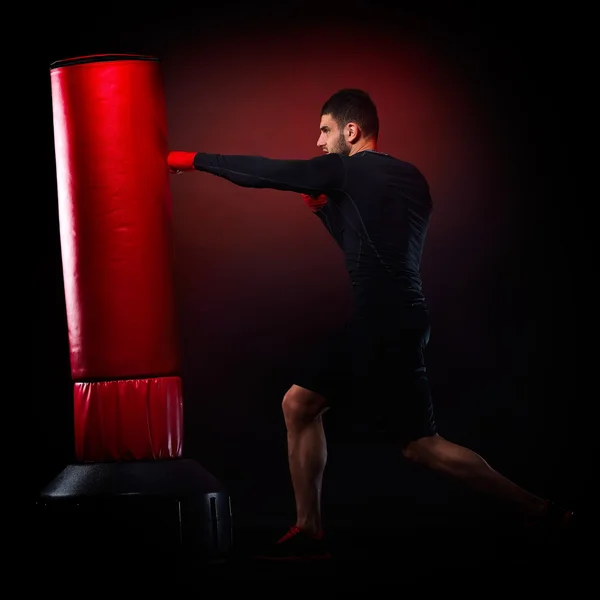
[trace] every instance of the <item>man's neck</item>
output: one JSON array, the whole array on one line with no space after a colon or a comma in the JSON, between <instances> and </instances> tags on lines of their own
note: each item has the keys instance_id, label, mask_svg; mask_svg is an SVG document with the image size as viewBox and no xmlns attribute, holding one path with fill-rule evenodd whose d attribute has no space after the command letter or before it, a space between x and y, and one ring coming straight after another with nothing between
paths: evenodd
<instances>
[{"instance_id":1,"label":"man's neck","mask_svg":"<svg viewBox=\"0 0 600 600\"><path fill-rule=\"evenodd\" d=\"M367 151L365 150L377 151L377 143L373 140L365 140L364 142L357 144L353 146L349 156L351 156L360 152Z\"/></svg>"}]
</instances>

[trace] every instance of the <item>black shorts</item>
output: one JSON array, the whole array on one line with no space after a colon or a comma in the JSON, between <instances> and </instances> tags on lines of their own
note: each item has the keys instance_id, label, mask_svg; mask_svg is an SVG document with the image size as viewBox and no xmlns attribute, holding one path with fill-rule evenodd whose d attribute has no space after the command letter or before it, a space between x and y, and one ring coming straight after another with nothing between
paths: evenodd
<instances>
[{"instance_id":1,"label":"black shorts","mask_svg":"<svg viewBox=\"0 0 600 600\"><path fill-rule=\"evenodd\" d=\"M424 351L429 339L429 323L412 326L394 324L392 319L368 318L358 318L331 332L314 350L305 356L294 380L295 384L318 393L327 399L328 406L349 409L353 419L359 419L371 433L376 432L384 438L405 442L437 433L429 382L425 366Z\"/></svg>"}]
</instances>

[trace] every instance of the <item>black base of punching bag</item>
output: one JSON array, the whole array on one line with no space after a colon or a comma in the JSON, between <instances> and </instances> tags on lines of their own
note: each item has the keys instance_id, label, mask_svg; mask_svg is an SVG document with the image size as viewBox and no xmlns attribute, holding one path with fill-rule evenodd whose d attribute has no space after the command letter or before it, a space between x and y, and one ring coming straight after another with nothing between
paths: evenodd
<instances>
[{"instance_id":1,"label":"black base of punching bag","mask_svg":"<svg viewBox=\"0 0 600 600\"><path fill-rule=\"evenodd\" d=\"M195 461L190 459L168 459L170 460L79 464L69 465L42 490L38 504L38 532L41 545L47 544L48 553L67 552L74 558L100 554L105 557L123 552L131 556L188 555L211 562L224 560L230 551L232 540L232 524L230 498L219 481Z\"/></svg>"}]
</instances>

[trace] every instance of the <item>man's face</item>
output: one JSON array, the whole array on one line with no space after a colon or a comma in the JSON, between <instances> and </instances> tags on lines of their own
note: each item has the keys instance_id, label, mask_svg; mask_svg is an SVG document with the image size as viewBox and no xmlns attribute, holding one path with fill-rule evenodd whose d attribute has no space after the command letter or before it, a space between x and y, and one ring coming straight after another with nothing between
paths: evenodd
<instances>
[{"instance_id":1,"label":"man's face","mask_svg":"<svg viewBox=\"0 0 600 600\"><path fill-rule=\"evenodd\" d=\"M344 135L344 131L340 129L336 121L330 115L326 114L321 116L320 127L320 135L317 142L318 147L325 153L335 153L345 155L349 155L352 147L346 142Z\"/></svg>"}]
</instances>

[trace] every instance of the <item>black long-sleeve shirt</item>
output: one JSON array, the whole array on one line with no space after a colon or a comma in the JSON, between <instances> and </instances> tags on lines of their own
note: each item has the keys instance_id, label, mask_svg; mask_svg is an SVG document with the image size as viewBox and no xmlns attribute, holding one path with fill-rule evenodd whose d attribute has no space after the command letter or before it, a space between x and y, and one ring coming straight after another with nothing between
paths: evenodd
<instances>
[{"instance_id":1,"label":"black long-sleeve shirt","mask_svg":"<svg viewBox=\"0 0 600 600\"><path fill-rule=\"evenodd\" d=\"M420 272L421 258L432 206L428 183L419 170L414 165L383 153L367 150L348 157L332 153L306 160L284 160L255 156L197 153L194 158L194 169L222 177L239 186L251 188L268 188L317 196L323 194L329 199L315 212L343 252L359 310L368 312L372 310L386 312L390 309L400 316L415 316L426 311Z\"/></svg>"}]
</instances>

